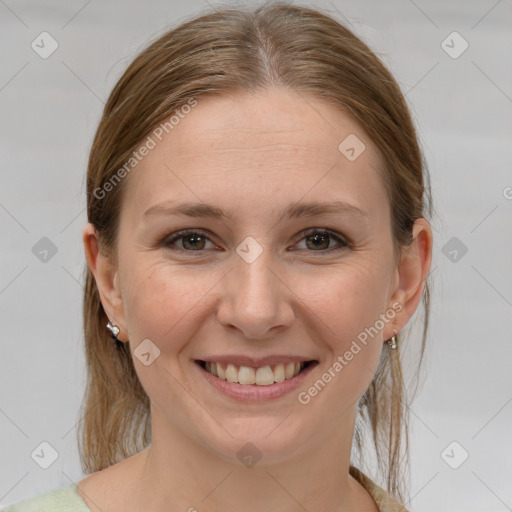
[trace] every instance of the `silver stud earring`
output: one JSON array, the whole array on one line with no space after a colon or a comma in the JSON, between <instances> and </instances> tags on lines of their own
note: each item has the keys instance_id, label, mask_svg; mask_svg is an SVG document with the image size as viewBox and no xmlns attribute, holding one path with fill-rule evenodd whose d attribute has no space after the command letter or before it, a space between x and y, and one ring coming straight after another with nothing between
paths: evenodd
<instances>
[{"instance_id":1,"label":"silver stud earring","mask_svg":"<svg viewBox=\"0 0 512 512\"><path fill-rule=\"evenodd\" d=\"M120 342L120 341L117 337L120 331L119 327L109 321L107 325L106 326L111 332L111 336L116 342Z\"/></svg>"},{"instance_id":2,"label":"silver stud earring","mask_svg":"<svg viewBox=\"0 0 512 512\"><path fill-rule=\"evenodd\" d=\"M396 349L397 347L397 339L398 331L395 329L393 329L393 330L395 334L388 340L386 342L390 348L391 349Z\"/></svg>"}]
</instances>

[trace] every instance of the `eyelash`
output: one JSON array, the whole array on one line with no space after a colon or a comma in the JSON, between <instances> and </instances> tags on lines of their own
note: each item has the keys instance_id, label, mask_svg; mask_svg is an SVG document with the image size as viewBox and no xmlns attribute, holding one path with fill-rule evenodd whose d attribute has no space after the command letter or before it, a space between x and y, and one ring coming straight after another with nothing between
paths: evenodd
<instances>
[{"instance_id":1,"label":"eyelash","mask_svg":"<svg viewBox=\"0 0 512 512\"><path fill-rule=\"evenodd\" d=\"M329 253L339 251L351 247L351 244L339 235L332 231L326 229L312 228L301 233L302 238L298 242L315 235L326 235L338 242L339 246L337 247L317 251L305 249L303 249L309 252ZM195 252L200 253L207 249L196 250L198 251L185 249L180 247L169 247L177 241L188 236L194 235L198 235L205 238L206 240L211 241L207 236L207 235L204 231L195 229L188 229L176 233L168 240L166 236L162 241L162 243L167 249L189 253L193 253Z\"/></svg>"}]
</instances>

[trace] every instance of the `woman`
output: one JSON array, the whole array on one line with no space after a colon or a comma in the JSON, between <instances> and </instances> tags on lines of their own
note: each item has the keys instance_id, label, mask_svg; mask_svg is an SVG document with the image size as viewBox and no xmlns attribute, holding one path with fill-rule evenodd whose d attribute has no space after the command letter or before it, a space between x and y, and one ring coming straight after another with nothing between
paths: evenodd
<instances>
[{"instance_id":1,"label":"woman","mask_svg":"<svg viewBox=\"0 0 512 512\"><path fill-rule=\"evenodd\" d=\"M346 28L315 9L270 3L253 11L229 8L202 15L163 35L133 61L109 96L90 154L87 185L88 222L82 233L87 261L84 319L88 380L81 433L81 461L89 476L79 482L6 509L17 512L35 504L39 510L144 511L176 510L405 511L401 459L407 451L407 416L400 361L401 332L423 299L426 307L422 351L428 322L428 272L431 264L432 234L428 221L428 180L410 114L396 81L367 46ZM386 491L353 464L372 441Z\"/></svg>"}]
</instances>

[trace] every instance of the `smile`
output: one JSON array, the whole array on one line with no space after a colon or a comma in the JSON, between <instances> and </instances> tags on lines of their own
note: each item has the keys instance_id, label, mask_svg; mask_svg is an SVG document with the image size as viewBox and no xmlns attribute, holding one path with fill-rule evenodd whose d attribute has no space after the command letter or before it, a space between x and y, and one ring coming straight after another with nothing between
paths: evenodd
<instances>
[{"instance_id":1,"label":"smile","mask_svg":"<svg viewBox=\"0 0 512 512\"><path fill-rule=\"evenodd\" d=\"M302 385L307 376L318 364L318 360L302 361L294 361L258 366L247 366L224 362L220 363L212 361L195 360L194 365L203 377L213 388L232 399L244 402L257 402L277 399L290 393Z\"/></svg>"},{"instance_id":2,"label":"smile","mask_svg":"<svg viewBox=\"0 0 512 512\"><path fill-rule=\"evenodd\" d=\"M273 365L267 365L260 367L239 366L232 364L225 364L217 362L211 362L199 361L199 364L208 372L222 380L232 383L238 383L242 385L249 385L266 386L292 379L304 370L313 361L305 362L297 362L281 363Z\"/></svg>"}]
</instances>

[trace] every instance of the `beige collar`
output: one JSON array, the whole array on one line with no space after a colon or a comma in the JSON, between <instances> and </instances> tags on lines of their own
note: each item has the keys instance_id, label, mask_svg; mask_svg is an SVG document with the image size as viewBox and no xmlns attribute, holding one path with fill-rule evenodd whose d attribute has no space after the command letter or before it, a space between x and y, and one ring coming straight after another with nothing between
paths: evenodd
<instances>
[{"instance_id":1,"label":"beige collar","mask_svg":"<svg viewBox=\"0 0 512 512\"><path fill-rule=\"evenodd\" d=\"M408 512L405 506L401 504L388 492L376 484L367 476L354 466L350 466L349 473L353 477L365 488L375 501L379 509L379 512Z\"/></svg>"}]
</instances>

